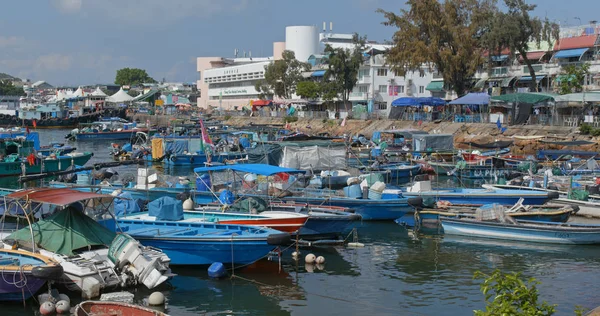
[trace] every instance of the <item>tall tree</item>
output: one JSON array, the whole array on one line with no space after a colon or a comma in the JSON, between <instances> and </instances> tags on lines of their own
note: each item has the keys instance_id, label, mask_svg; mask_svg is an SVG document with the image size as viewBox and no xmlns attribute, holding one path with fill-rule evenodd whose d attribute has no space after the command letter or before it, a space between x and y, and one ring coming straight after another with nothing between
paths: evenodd
<instances>
[{"instance_id":1,"label":"tall tree","mask_svg":"<svg viewBox=\"0 0 600 316\"><path fill-rule=\"evenodd\" d=\"M144 83L156 83L156 81L147 74L146 70L135 68L123 68L118 70L117 71L115 80L115 84L122 85L128 85L132 86Z\"/></svg>"},{"instance_id":2,"label":"tall tree","mask_svg":"<svg viewBox=\"0 0 600 316\"><path fill-rule=\"evenodd\" d=\"M483 58L479 40L485 31L486 20L489 16L489 12L494 6L494 0L446 0L442 2L435 0L407 0L409 9L401 11L397 14L379 9L378 12L383 14L385 19L384 25L393 26L398 28L393 37L393 47L388 51L387 60L393 70L401 74L419 69L426 65L430 68L434 68L442 74L446 85L460 95L464 94L471 79L482 62Z\"/></svg>"},{"instance_id":3,"label":"tall tree","mask_svg":"<svg viewBox=\"0 0 600 316\"><path fill-rule=\"evenodd\" d=\"M348 105L349 98L351 93L358 81L358 75L359 69L364 61L363 52L365 48L366 37L361 37L357 34L354 34L353 39L354 45L354 49L340 48L334 48L329 45L326 46L324 51L328 56L328 68L324 77L329 92L335 91L339 99L341 99L347 112L349 110Z\"/></svg>"},{"instance_id":4,"label":"tall tree","mask_svg":"<svg viewBox=\"0 0 600 316\"><path fill-rule=\"evenodd\" d=\"M308 99L315 99L319 98L320 94L320 87L319 83L312 81L301 81L297 84L296 93L297 95L303 98Z\"/></svg>"},{"instance_id":5,"label":"tall tree","mask_svg":"<svg viewBox=\"0 0 600 316\"><path fill-rule=\"evenodd\" d=\"M559 39L560 30L559 25L546 19L543 20L537 17L533 17L529 14L536 8L536 5L527 3L526 0L504 0L507 9L506 12L498 11L494 12L494 17L488 21L494 21L489 26L489 31L483 37L486 46L492 51L498 49L507 48L511 50L511 55L520 54L528 69L531 77L530 88L534 91L538 90L535 70L533 67L533 62L526 58L530 43L536 43L538 48L542 42L552 42Z\"/></svg>"},{"instance_id":6,"label":"tall tree","mask_svg":"<svg viewBox=\"0 0 600 316\"><path fill-rule=\"evenodd\" d=\"M298 61L295 57L295 52L286 49L282 54L282 59L273 62L265 67L265 79L256 83L255 88L260 94L261 99L264 99L266 96L273 95L286 99L291 99L296 90L297 84L304 79L301 72L310 71L310 64Z\"/></svg>"},{"instance_id":7,"label":"tall tree","mask_svg":"<svg viewBox=\"0 0 600 316\"><path fill-rule=\"evenodd\" d=\"M560 77L559 92L562 95L577 92L583 92L583 84L585 83L586 77L589 73L590 63L585 63L580 66L570 65L566 66L563 71L563 75Z\"/></svg>"},{"instance_id":8,"label":"tall tree","mask_svg":"<svg viewBox=\"0 0 600 316\"><path fill-rule=\"evenodd\" d=\"M25 93L22 87L18 87L13 85L13 83L9 80L0 80L0 97L1 95L14 96L21 96L25 95Z\"/></svg>"}]
</instances>

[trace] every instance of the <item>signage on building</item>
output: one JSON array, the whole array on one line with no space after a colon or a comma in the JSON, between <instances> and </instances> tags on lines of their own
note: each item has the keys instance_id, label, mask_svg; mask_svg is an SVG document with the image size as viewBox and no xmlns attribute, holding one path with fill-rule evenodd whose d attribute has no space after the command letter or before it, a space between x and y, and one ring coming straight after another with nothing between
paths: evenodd
<instances>
[{"instance_id":1,"label":"signage on building","mask_svg":"<svg viewBox=\"0 0 600 316\"><path fill-rule=\"evenodd\" d=\"M248 94L248 93L247 89L227 89L222 91L222 94L227 95L233 95L244 94Z\"/></svg>"}]
</instances>

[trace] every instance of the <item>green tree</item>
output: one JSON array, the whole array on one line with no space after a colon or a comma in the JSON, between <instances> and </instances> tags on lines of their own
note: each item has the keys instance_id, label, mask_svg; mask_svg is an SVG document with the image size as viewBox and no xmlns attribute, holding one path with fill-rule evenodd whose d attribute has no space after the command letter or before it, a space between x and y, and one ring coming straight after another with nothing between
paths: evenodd
<instances>
[{"instance_id":1,"label":"green tree","mask_svg":"<svg viewBox=\"0 0 600 316\"><path fill-rule=\"evenodd\" d=\"M583 84L585 81L586 77L589 73L589 63L585 63L579 66L572 65L568 65L563 69L563 73L560 77L559 92L562 95L577 92L583 92Z\"/></svg>"},{"instance_id":2,"label":"green tree","mask_svg":"<svg viewBox=\"0 0 600 316\"><path fill-rule=\"evenodd\" d=\"M495 270L492 274L488 275L478 271L475 273L474 278L484 280L480 288L485 297L486 305L486 311L477 310L473 311L476 316L485 316L508 315L518 316L541 315L554 315L556 305L551 305L544 301L540 302L537 286L540 283L533 278L526 281L521 280L522 273L511 273L507 274L503 273L499 270Z\"/></svg>"},{"instance_id":3,"label":"green tree","mask_svg":"<svg viewBox=\"0 0 600 316\"><path fill-rule=\"evenodd\" d=\"M320 92L320 90L321 86L317 82L311 81L300 81L297 85L296 90L296 94L302 98L309 99L316 99L320 97L321 90Z\"/></svg>"},{"instance_id":4,"label":"green tree","mask_svg":"<svg viewBox=\"0 0 600 316\"><path fill-rule=\"evenodd\" d=\"M392 26L398 28L393 37L393 47L388 51L387 62L391 65L393 70L401 74L426 67L434 68L443 75L445 85L452 89L459 95L463 95L467 88L468 84L483 60L480 39L485 33L489 12L495 8L494 0L446 0L442 2L435 0L407 0L409 9L401 11L397 14L379 9L378 12L383 14L385 19L383 25Z\"/></svg>"},{"instance_id":5,"label":"green tree","mask_svg":"<svg viewBox=\"0 0 600 316\"><path fill-rule=\"evenodd\" d=\"M326 83L330 98L334 92L340 100L341 99L347 112L349 110L348 105L350 94L358 82L358 74L360 66L364 63L363 51L365 50L366 37L361 37L357 34L354 34L353 39L354 45L354 49L340 48L334 48L327 44L324 51L328 58L328 67L323 80L330 83Z\"/></svg>"},{"instance_id":6,"label":"green tree","mask_svg":"<svg viewBox=\"0 0 600 316\"><path fill-rule=\"evenodd\" d=\"M504 48L508 48L513 56L517 53L523 56L523 60L527 66L532 79L530 83L532 91L538 91L536 76L532 61L526 58L530 43L536 43L538 47L543 42L551 42L559 39L559 35L560 29L558 24L549 21L547 18L543 20L537 17L530 16L532 12L536 7L536 5L526 3L526 0L504 0L507 9L506 13L496 9L492 14L492 17L486 20L489 22L487 32L482 36L483 44L490 52L499 51Z\"/></svg>"},{"instance_id":7,"label":"green tree","mask_svg":"<svg viewBox=\"0 0 600 316\"><path fill-rule=\"evenodd\" d=\"M115 81L115 84L121 85L128 85L132 86L137 85L144 83L156 83L156 81L147 74L146 70L135 68L124 68L117 70Z\"/></svg>"},{"instance_id":8,"label":"green tree","mask_svg":"<svg viewBox=\"0 0 600 316\"><path fill-rule=\"evenodd\" d=\"M22 87L18 87L13 85L13 83L9 80L0 80L0 95L15 96L21 96L25 95L25 93Z\"/></svg>"},{"instance_id":9,"label":"green tree","mask_svg":"<svg viewBox=\"0 0 600 316\"><path fill-rule=\"evenodd\" d=\"M293 51L285 50L282 54L282 59L273 62L265 67L265 79L256 83L255 88L260 94L260 98L263 99L271 94L285 99L291 99L296 90L297 84L303 80L302 73L310 70L310 64L298 61L295 57L295 53Z\"/></svg>"}]
</instances>

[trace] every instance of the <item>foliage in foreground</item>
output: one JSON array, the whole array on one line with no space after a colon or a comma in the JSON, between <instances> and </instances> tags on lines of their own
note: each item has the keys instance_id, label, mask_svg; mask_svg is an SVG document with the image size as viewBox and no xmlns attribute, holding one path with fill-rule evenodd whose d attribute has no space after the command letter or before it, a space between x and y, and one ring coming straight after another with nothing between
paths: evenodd
<instances>
[{"instance_id":1,"label":"foliage in foreground","mask_svg":"<svg viewBox=\"0 0 600 316\"><path fill-rule=\"evenodd\" d=\"M489 275L483 273L479 271L475 272L474 278L484 280L480 287L482 293L484 294L486 302L486 307L485 311L479 310L474 310L474 315L479 316L513 315L517 316L542 315L553 315L556 311L556 305L552 305L544 301L539 302L539 296L537 286L539 283L534 277L523 282L521 273L510 273L506 274L497 269Z\"/></svg>"}]
</instances>

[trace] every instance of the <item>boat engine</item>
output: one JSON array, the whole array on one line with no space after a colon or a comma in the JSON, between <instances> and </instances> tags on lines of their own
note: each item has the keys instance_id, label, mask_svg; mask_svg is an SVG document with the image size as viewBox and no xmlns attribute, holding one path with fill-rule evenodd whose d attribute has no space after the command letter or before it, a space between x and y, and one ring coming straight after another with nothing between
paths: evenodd
<instances>
[{"instance_id":1,"label":"boat engine","mask_svg":"<svg viewBox=\"0 0 600 316\"><path fill-rule=\"evenodd\" d=\"M129 235L125 234L118 234L110 245L108 255L109 259L113 262L118 270L126 273L133 277L133 282L138 282L144 284L149 290L165 282L170 277L170 270L168 266L169 258L161 252L143 246Z\"/></svg>"}]
</instances>

